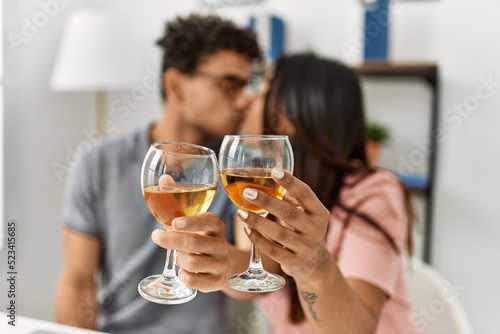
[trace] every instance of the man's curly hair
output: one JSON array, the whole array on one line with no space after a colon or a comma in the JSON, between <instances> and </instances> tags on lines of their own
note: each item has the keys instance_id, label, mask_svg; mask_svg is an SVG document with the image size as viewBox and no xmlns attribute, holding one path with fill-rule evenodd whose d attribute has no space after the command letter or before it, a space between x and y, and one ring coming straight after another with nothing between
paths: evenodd
<instances>
[{"instance_id":1,"label":"man's curly hair","mask_svg":"<svg viewBox=\"0 0 500 334\"><path fill-rule=\"evenodd\" d=\"M232 22L213 15L205 16L193 14L185 18L179 17L174 21L166 24L165 33L164 37L157 41L157 45L161 46L164 50L162 73L171 66L184 73L191 73L204 58L213 54L221 50L231 50L239 53L245 56L251 61L261 59L261 54L254 33L249 29L239 28Z\"/></svg>"}]
</instances>

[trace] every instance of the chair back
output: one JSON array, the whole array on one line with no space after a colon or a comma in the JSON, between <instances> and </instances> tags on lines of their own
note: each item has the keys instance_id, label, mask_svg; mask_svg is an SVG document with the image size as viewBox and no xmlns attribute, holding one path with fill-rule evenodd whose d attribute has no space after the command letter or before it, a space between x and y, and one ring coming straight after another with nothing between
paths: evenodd
<instances>
[{"instance_id":1,"label":"chair back","mask_svg":"<svg viewBox=\"0 0 500 334\"><path fill-rule=\"evenodd\" d=\"M414 322L422 334L441 334L445 333L464 334L474 334L468 318L458 296L467 288L456 281L451 284L433 267L423 262L421 259L414 257L411 262L405 263L406 270L405 271L406 281L410 303L412 304L412 313Z\"/></svg>"}]
</instances>

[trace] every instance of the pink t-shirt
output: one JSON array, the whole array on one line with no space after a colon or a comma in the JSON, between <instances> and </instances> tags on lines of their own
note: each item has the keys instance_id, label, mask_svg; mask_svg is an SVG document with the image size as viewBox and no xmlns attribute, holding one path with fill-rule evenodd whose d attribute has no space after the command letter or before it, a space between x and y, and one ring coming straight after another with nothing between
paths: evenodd
<instances>
[{"instance_id":1,"label":"pink t-shirt","mask_svg":"<svg viewBox=\"0 0 500 334\"><path fill-rule=\"evenodd\" d=\"M365 221L357 216L353 215L348 220L348 215L345 211L338 207L332 210L326 241L328 250L336 260L339 268L345 278L353 278L365 281L379 288L389 296L382 309L376 334L413 334L417 332L410 319L410 307L407 296L403 272L402 255L405 249L407 230L407 218L403 192L396 177L392 173L385 171L378 171L353 186L348 186L355 180L351 177L346 180L346 185L342 190L340 196L342 202L348 207L354 208L375 220L393 238L400 253L395 251L382 233ZM298 325L292 325L288 320L290 304L288 285L283 289L264 295L257 300L266 313L271 324L273 334L310 334L312 330L306 321Z\"/></svg>"}]
</instances>

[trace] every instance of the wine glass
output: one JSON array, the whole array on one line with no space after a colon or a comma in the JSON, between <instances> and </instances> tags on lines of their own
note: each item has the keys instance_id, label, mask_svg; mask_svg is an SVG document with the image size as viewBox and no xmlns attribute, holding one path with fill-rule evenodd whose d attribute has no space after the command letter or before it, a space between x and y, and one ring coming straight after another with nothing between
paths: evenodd
<instances>
[{"instance_id":1,"label":"wine glass","mask_svg":"<svg viewBox=\"0 0 500 334\"><path fill-rule=\"evenodd\" d=\"M243 136L233 135L225 137L222 143L219 158L222 183L228 196L236 206L242 209L253 212L263 217L267 217L267 211L252 204L244 199L243 192L245 188L253 188L267 193L279 199L284 197L286 190L275 182L270 174L274 167L293 172L293 152L287 136ZM259 250L252 244L250 264L246 271L228 278L228 285L234 289L249 292L264 292L277 290L285 286L285 280L279 275L268 273L263 267Z\"/></svg>"},{"instance_id":2,"label":"wine glass","mask_svg":"<svg viewBox=\"0 0 500 334\"><path fill-rule=\"evenodd\" d=\"M144 199L149 210L156 219L167 231L171 231L172 220L178 217L195 215L207 211L215 196L218 183L218 169L215 153L209 149L198 145L176 142L158 142L152 144L145 157L141 173L141 183ZM194 289L188 288L178 277L175 270L175 250L167 250L166 263L162 274L150 276L142 280L137 287L141 296L152 302L163 304L178 304L187 302L193 299L198 292Z\"/></svg>"}]
</instances>

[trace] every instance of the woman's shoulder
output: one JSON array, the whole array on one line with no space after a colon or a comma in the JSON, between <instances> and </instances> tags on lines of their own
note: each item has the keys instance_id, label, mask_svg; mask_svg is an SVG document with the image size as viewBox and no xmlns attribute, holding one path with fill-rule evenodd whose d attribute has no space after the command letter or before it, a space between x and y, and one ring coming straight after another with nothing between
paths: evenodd
<instances>
[{"instance_id":1,"label":"woman's shoulder","mask_svg":"<svg viewBox=\"0 0 500 334\"><path fill-rule=\"evenodd\" d=\"M367 196L380 195L388 196L395 199L402 198L404 195L402 185L397 176L393 173L387 170L381 169L377 169L368 173L359 173L355 175L351 175L346 177L340 196L343 200L367 198Z\"/></svg>"},{"instance_id":2,"label":"woman's shoulder","mask_svg":"<svg viewBox=\"0 0 500 334\"><path fill-rule=\"evenodd\" d=\"M378 169L367 175L356 175L348 177L342 190L340 196L340 200L345 207L352 208L376 221L379 226L390 234L401 249L404 247L406 236L408 217L404 188L396 175L386 170Z\"/></svg>"}]
</instances>

